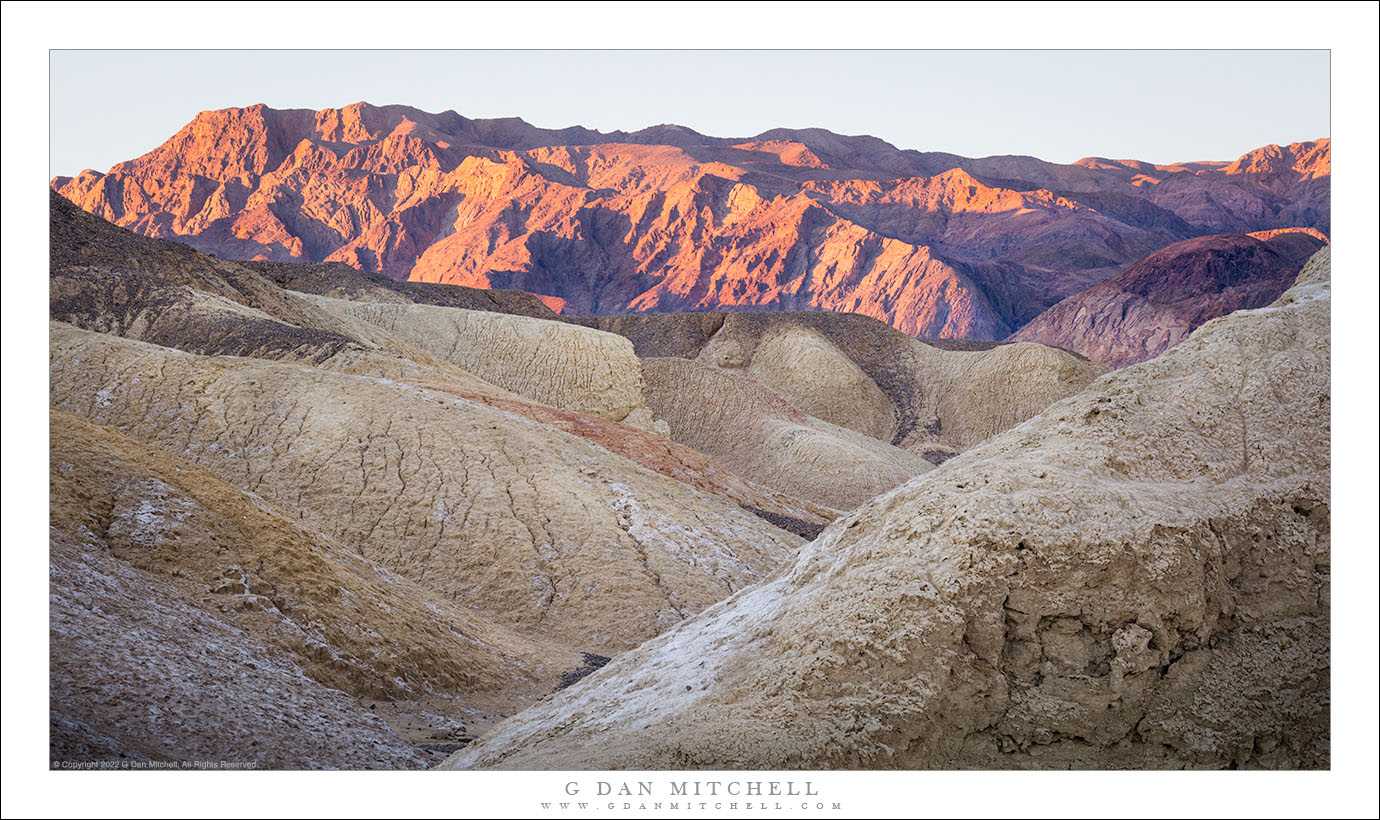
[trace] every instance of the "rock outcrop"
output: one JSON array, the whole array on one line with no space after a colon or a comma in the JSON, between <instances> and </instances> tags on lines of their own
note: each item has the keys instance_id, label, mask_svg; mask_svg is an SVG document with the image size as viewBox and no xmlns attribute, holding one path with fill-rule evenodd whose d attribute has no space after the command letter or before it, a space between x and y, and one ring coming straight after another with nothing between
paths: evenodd
<instances>
[{"instance_id":1,"label":"rock outcrop","mask_svg":"<svg viewBox=\"0 0 1380 820\"><path fill-rule=\"evenodd\" d=\"M457 114L360 103L339 109L278 111L262 105L202 113L159 148L102 172L53 179L53 188L94 214L148 236L178 239L211 254L241 260L337 262L394 279L529 291L549 310L564 313L810 308L865 313L921 337L1004 339L1046 308L1171 242L1213 232L1302 227L1330 230L1330 143L1327 139L1256 150L1233 162L1162 165L1101 159L1063 166L1027 157L968 158L898 149L878 139L781 128L747 140L708 137L674 125L608 135L580 128L546 131L517 120L471 120Z\"/></svg>"},{"instance_id":2,"label":"rock outcrop","mask_svg":"<svg viewBox=\"0 0 1380 820\"><path fill-rule=\"evenodd\" d=\"M509 720L444 764L449 768L1065 768L1326 768L1329 764L1330 392L1329 255L1324 248L1274 304L1212 320L1160 357L1102 376L1093 386L849 514L804 548L791 566L617 659L575 686Z\"/></svg>"},{"instance_id":3,"label":"rock outcrop","mask_svg":"<svg viewBox=\"0 0 1380 820\"><path fill-rule=\"evenodd\" d=\"M1324 243L1311 235L1293 231L1262 238L1233 234L1207 236L1176 243L1146 257L1125 272L1061 301L1014 334L1011 338L1068 348L1107 366L1118 367L1148 359L1179 343L1205 321L1236 310L1265 306L1290 286L1302 263Z\"/></svg>"}]
</instances>

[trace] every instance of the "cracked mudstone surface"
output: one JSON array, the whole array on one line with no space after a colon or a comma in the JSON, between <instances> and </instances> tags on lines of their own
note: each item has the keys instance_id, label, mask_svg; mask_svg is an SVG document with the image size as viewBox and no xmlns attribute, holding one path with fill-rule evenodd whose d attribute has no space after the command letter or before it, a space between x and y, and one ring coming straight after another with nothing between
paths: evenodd
<instances>
[{"instance_id":1,"label":"cracked mudstone surface","mask_svg":"<svg viewBox=\"0 0 1380 820\"><path fill-rule=\"evenodd\" d=\"M362 322L386 331L390 336L501 387L538 402L562 409L571 409L653 430L652 416L644 405L641 366L631 343L619 336L568 324L499 313L426 305L353 301L308 296L313 305L342 320Z\"/></svg>"},{"instance_id":2,"label":"cracked mudstone surface","mask_svg":"<svg viewBox=\"0 0 1380 820\"><path fill-rule=\"evenodd\" d=\"M1273 305L1214 319L1159 358L1102 376L1093 386L843 517L802 550L791 566L613 661L575 686L501 724L446 762L447 768L819 768L824 767L1001 768L1325 768L1329 765L1330 413L1330 253L1324 248Z\"/></svg>"},{"instance_id":3,"label":"cracked mudstone surface","mask_svg":"<svg viewBox=\"0 0 1380 820\"><path fill-rule=\"evenodd\" d=\"M52 403L204 466L238 488L255 493L366 558L515 629L607 653L628 648L773 570L790 554L798 539L717 496L704 494L555 429L458 396L386 380L346 375L295 364L196 355L54 324L50 342Z\"/></svg>"},{"instance_id":4,"label":"cracked mudstone surface","mask_svg":"<svg viewBox=\"0 0 1380 820\"><path fill-rule=\"evenodd\" d=\"M51 576L52 750L55 759L228 760L275 768L419 767L428 761L364 706L364 700L442 699L452 712L490 714L530 701L553 686L563 670L580 662L577 653L548 642L527 639L357 556L335 540L304 526L255 495L236 489L200 467L70 413L56 411L51 415Z\"/></svg>"}]
</instances>

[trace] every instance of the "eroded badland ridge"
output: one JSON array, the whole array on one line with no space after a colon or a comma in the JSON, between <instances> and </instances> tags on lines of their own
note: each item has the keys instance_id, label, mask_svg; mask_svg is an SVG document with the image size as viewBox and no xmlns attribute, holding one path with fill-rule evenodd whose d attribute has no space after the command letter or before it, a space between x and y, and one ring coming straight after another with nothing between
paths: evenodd
<instances>
[{"instance_id":1,"label":"eroded badland ridge","mask_svg":"<svg viewBox=\"0 0 1380 820\"><path fill-rule=\"evenodd\" d=\"M1329 250L1312 259L1293 287L1269 306L1212 320L1159 358L1106 375L1085 390L841 518L799 551L786 568L619 658L574 688L515 717L446 762L447 767L550 768L766 768L1327 767L1329 750Z\"/></svg>"}]
</instances>

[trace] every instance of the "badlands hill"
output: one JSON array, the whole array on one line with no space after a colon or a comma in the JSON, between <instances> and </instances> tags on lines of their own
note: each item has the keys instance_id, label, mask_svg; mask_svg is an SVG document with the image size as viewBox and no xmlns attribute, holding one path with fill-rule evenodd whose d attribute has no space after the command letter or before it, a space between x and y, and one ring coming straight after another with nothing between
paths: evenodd
<instances>
[{"instance_id":1,"label":"badlands hill","mask_svg":"<svg viewBox=\"0 0 1380 820\"><path fill-rule=\"evenodd\" d=\"M1003 339L1046 309L1172 242L1212 233L1257 231L1299 226L1330 231L1330 140L1258 148L1234 161L1162 165L1095 158L1064 166L1019 156L979 158L898 149L876 138L785 128L742 139L709 137L674 125L607 134L580 128L545 131L518 120L471 120L457 114L360 103L339 110L274 110L262 105L204 112L155 150L107 170L52 179L52 187L86 210L146 236L175 239L221 257L240 260L338 262L392 279L531 291L553 310L590 314L703 310L821 309L870 315L916 337Z\"/></svg>"},{"instance_id":2,"label":"badlands hill","mask_svg":"<svg viewBox=\"0 0 1380 820\"><path fill-rule=\"evenodd\" d=\"M53 755L57 758L234 759L271 767L421 767L483 733L488 726L789 564L804 542L859 503L902 484L968 446L974 431L1015 424L1086 385L1103 370L1070 353L1029 345L934 347L863 316L741 314L641 317L703 328L681 349L646 350L646 326L616 332L567 321L531 294L392 280L325 263L242 264L120 229L53 194L50 203L50 340ZM858 412L830 390L852 390Z\"/></svg>"},{"instance_id":3,"label":"badlands hill","mask_svg":"<svg viewBox=\"0 0 1380 820\"><path fill-rule=\"evenodd\" d=\"M1260 237L1226 233L1177 242L1141 260L1126 271L1059 302L1017 332L1011 338L1067 348L1108 366L1119 367L1151 358L1180 342L1202 323L1235 310L1261 307L1270 303L1291 285L1301 266L1325 241L1305 232L1264 232Z\"/></svg>"},{"instance_id":4,"label":"badlands hill","mask_svg":"<svg viewBox=\"0 0 1380 820\"><path fill-rule=\"evenodd\" d=\"M1029 418L1054 401L1084 388L1106 369L1075 354L1039 345L919 341L866 316L817 312L642 315L570 319L628 337L645 361L650 384L675 372L688 374L695 371L657 362L666 358L685 358L738 377L737 381L770 391L807 416L913 452L934 463ZM672 437L688 433L687 428L672 426Z\"/></svg>"},{"instance_id":5,"label":"badlands hill","mask_svg":"<svg viewBox=\"0 0 1380 820\"><path fill-rule=\"evenodd\" d=\"M509 719L446 762L446 768L654 769L663 768L1325 768L1329 765L1330 409L1330 251L1323 248L1272 305L1215 319L1157 358L1103 376L1089 388L842 517L797 553L786 568L623 655L577 685Z\"/></svg>"},{"instance_id":6,"label":"badlands hill","mask_svg":"<svg viewBox=\"0 0 1380 820\"><path fill-rule=\"evenodd\" d=\"M527 639L459 606L449 597L384 571L348 548L190 462L71 413L54 410L51 420L51 629L52 747L70 759L225 759L283 768L422 767L442 744L415 745L400 738L367 702L410 701L438 693L463 693L438 731L446 741L462 739L468 719L540 696L555 686L562 671L580 666L579 654L554 644Z\"/></svg>"}]
</instances>

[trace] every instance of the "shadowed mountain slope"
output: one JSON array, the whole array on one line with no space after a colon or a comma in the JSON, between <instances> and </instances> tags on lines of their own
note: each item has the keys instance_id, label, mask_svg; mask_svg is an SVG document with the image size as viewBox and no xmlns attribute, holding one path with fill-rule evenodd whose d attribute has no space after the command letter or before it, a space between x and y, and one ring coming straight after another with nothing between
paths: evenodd
<instances>
[{"instance_id":1,"label":"shadowed mountain slope","mask_svg":"<svg viewBox=\"0 0 1380 820\"><path fill-rule=\"evenodd\" d=\"M1145 258L1125 272L1057 303L1011 337L1067 348L1108 366L1119 367L1153 357L1181 341L1206 320L1240 309L1260 307L1270 303L1291 285L1300 267L1324 242L1302 232L1287 232L1262 239L1234 234L1215 235L1178 242Z\"/></svg>"}]
</instances>

